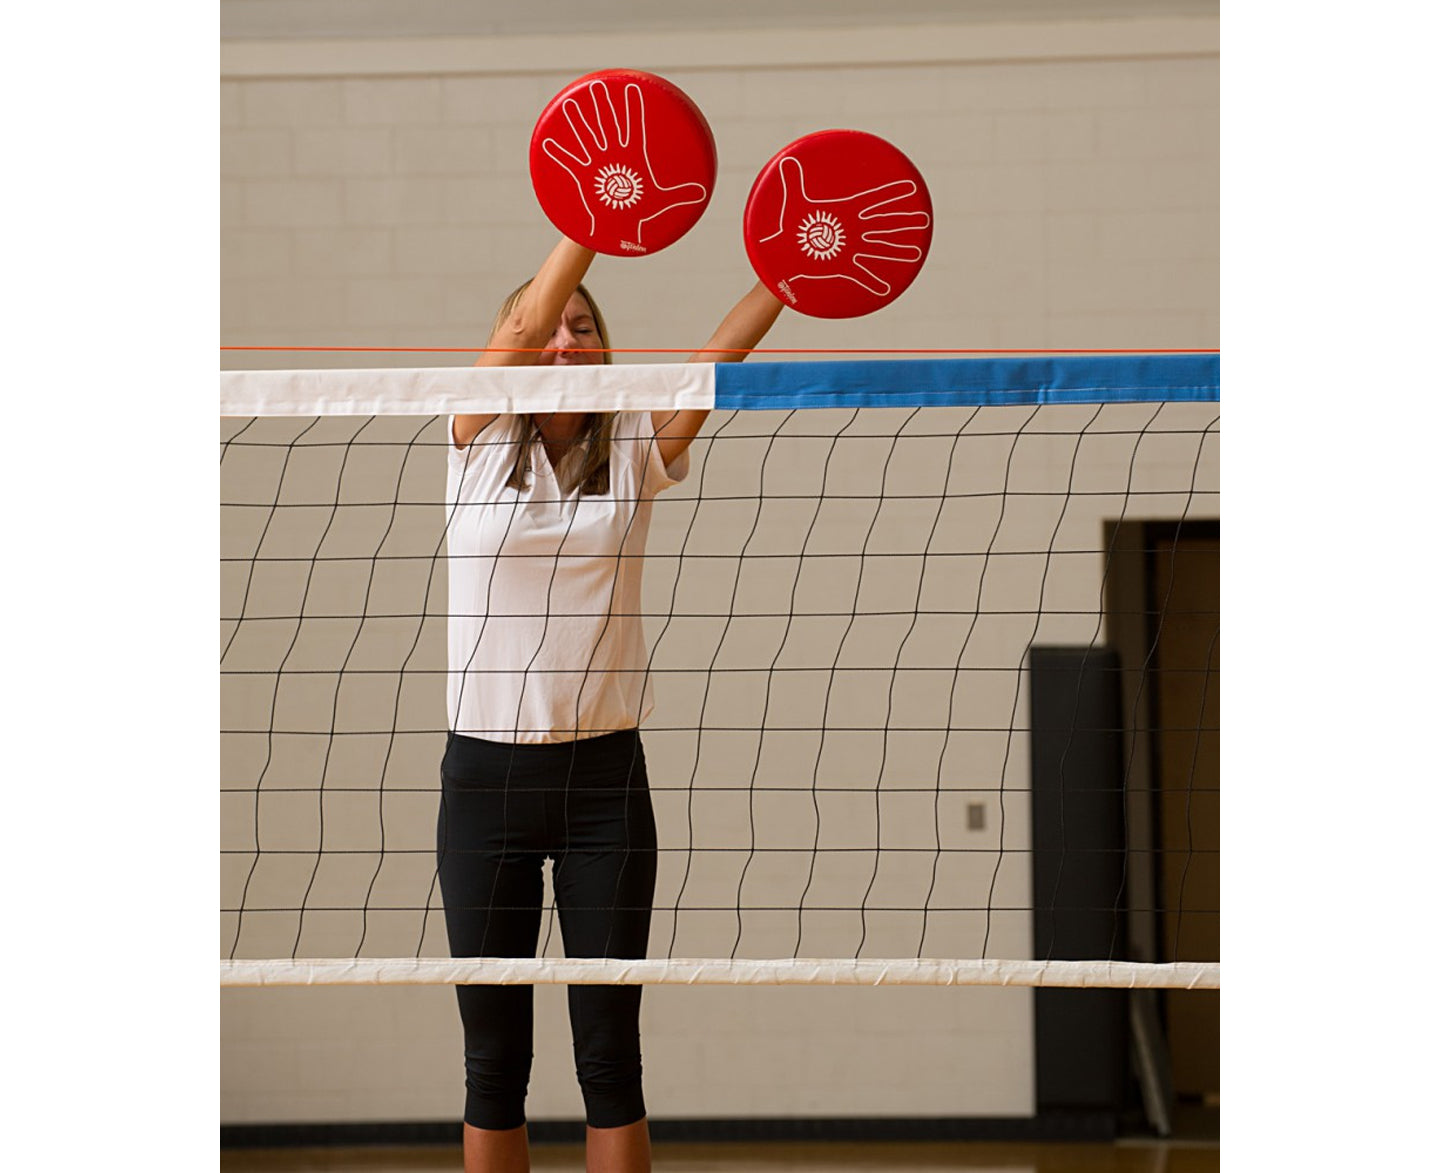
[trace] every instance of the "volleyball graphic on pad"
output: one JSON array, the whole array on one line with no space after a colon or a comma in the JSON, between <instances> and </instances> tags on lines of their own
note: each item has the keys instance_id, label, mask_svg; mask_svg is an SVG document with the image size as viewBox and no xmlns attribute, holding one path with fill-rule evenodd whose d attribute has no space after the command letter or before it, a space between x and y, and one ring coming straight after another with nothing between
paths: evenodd
<instances>
[{"instance_id":1,"label":"volleyball graphic on pad","mask_svg":"<svg viewBox=\"0 0 1440 1173\"><path fill-rule=\"evenodd\" d=\"M753 185L744 214L744 238L753 268L773 294L801 313L824 318L848 318L875 311L897 298L918 275L931 244L933 213L929 193L918 170L901 151L877 136L855 130L827 130L808 135L787 146L766 164Z\"/></svg>"},{"instance_id":2,"label":"volleyball graphic on pad","mask_svg":"<svg viewBox=\"0 0 1440 1173\"><path fill-rule=\"evenodd\" d=\"M630 169L620 165L612 165L601 170L596 181L596 192L602 202L611 208L626 209L638 202L643 190L643 184L639 175Z\"/></svg>"},{"instance_id":3,"label":"volleyball graphic on pad","mask_svg":"<svg viewBox=\"0 0 1440 1173\"><path fill-rule=\"evenodd\" d=\"M538 119L530 143L530 170L535 193L547 217L570 239L604 254L629 256L653 253L677 241L700 219L713 192L717 164L713 136L703 114L681 90L657 75L629 70L605 70L577 79L552 99Z\"/></svg>"},{"instance_id":4,"label":"volleyball graphic on pad","mask_svg":"<svg viewBox=\"0 0 1440 1173\"><path fill-rule=\"evenodd\" d=\"M810 214L800 226L797 237L801 247L808 257L818 260L828 260L839 254L845 243L844 229L839 220L828 212L818 211Z\"/></svg>"}]
</instances>

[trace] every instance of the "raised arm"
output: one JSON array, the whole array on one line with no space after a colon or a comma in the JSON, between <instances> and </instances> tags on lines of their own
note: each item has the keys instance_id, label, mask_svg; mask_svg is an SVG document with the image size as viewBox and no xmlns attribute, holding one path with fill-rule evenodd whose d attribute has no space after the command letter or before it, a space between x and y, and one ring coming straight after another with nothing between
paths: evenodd
<instances>
[{"instance_id":1,"label":"raised arm","mask_svg":"<svg viewBox=\"0 0 1440 1173\"><path fill-rule=\"evenodd\" d=\"M762 283L758 283L737 303L722 321L704 348L692 355L688 362L741 362L752 348L757 346L778 318L783 305ZM708 410L667 410L652 412L652 420L662 459L668 465L687 449L698 433L708 415Z\"/></svg>"},{"instance_id":2,"label":"raised arm","mask_svg":"<svg viewBox=\"0 0 1440 1173\"><path fill-rule=\"evenodd\" d=\"M475 366L533 365L538 359L538 350L543 348L555 332L566 304L583 279L595 255L594 251L562 237L508 316L497 324L487 344L488 350L476 361ZM495 414L469 414L455 416L452 438L457 447L465 447L495 418Z\"/></svg>"}]
</instances>

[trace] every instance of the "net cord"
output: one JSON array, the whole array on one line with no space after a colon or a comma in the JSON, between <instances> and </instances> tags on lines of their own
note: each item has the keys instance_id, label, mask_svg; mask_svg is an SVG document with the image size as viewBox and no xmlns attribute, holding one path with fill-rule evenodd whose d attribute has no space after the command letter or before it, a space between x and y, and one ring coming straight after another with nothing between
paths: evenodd
<instances>
[{"instance_id":1,"label":"net cord","mask_svg":"<svg viewBox=\"0 0 1440 1173\"><path fill-rule=\"evenodd\" d=\"M1005 986L1041 988L1219 989L1220 965L1212 962L1141 963L1124 961L868 959L623 959L541 958L473 958L234 960L219 963L222 987L335 985L576 984L956 986Z\"/></svg>"}]
</instances>

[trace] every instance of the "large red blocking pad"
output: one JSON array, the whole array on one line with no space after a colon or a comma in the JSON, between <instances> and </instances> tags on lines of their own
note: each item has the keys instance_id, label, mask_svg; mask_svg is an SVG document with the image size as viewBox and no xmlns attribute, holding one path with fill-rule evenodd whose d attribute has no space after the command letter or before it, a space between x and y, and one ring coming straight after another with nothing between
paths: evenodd
<instances>
[{"instance_id":1,"label":"large red blocking pad","mask_svg":"<svg viewBox=\"0 0 1440 1173\"><path fill-rule=\"evenodd\" d=\"M835 129L812 133L788 145L768 162L754 181L744 214L744 237L748 256L758 276L775 296L802 313L823 318L848 318L872 312L895 300L918 275L932 243L933 211L927 187L911 160L886 140L862 131Z\"/></svg>"},{"instance_id":2,"label":"large red blocking pad","mask_svg":"<svg viewBox=\"0 0 1440 1173\"><path fill-rule=\"evenodd\" d=\"M604 70L575 80L550 101L536 123L529 150L533 188L546 215L565 236L599 252L619 257L654 253L674 243L700 219L713 193L717 163L713 135L700 109L677 87L657 75L631 70Z\"/></svg>"}]
</instances>

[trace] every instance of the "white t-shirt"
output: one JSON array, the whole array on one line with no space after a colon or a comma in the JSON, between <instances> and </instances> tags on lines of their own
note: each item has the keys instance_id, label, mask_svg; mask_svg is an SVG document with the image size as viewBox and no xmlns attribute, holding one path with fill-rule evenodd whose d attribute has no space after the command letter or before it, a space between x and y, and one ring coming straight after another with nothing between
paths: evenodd
<instances>
[{"instance_id":1,"label":"white t-shirt","mask_svg":"<svg viewBox=\"0 0 1440 1173\"><path fill-rule=\"evenodd\" d=\"M609 491L582 497L579 487L563 496L542 444L533 445L527 489L506 488L525 416L498 416L465 450L449 445L447 493L449 720L453 732L494 741L540 743L567 741L637 727L652 708L641 609L643 560L654 494L683 480L689 469L688 451L667 468L661 459L649 411L618 414L612 436Z\"/></svg>"}]
</instances>

